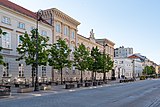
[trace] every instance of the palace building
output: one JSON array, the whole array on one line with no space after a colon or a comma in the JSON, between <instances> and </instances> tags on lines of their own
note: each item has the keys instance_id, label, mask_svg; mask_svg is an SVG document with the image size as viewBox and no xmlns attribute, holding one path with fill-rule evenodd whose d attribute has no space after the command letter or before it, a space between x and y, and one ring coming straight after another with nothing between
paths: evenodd
<instances>
[{"instance_id":1,"label":"palace building","mask_svg":"<svg viewBox=\"0 0 160 107\"><path fill-rule=\"evenodd\" d=\"M33 12L22 7L7 0L0 0L0 24L0 29L1 27L4 32L7 32L7 34L2 36L0 39L1 43L1 45L3 48L1 52L1 53L4 57L4 61L7 65L7 67L0 66L0 74L2 79L11 81L15 80L15 79L20 81L25 79L30 80L31 74L31 67L26 65L24 61L16 61L16 60L19 56L16 50L17 47L21 42L19 38L21 34L22 35L26 32L30 33L31 30L36 28L36 14ZM39 22L39 33L44 36L49 36L50 40L49 39L49 43L52 43L52 27L49 23L45 22ZM46 67L42 66L40 67L39 68L39 77L45 76L51 78L51 67Z\"/></svg>"},{"instance_id":2,"label":"palace building","mask_svg":"<svg viewBox=\"0 0 160 107\"><path fill-rule=\"evenodd\" d=\"M3 35L0 39L0 44L3 48L2 52L0 53L4 56L4 60L7 64L7 67L3 67L1 64L0 71L0 79L3 79L7 81L20 80L25 80L23 79L30 81L31 79L31 67L26 65L24 61L16 61L19 55L18 54L16 50L16 49L18 45L21 41L19 40L19 36L25 34L23 33L27 31L29 34L32 29L36 28L36 13L33 12L18 5L7 0L0 0L0 27L3 31L7 32L7 35ZM60 38L64 39L72 51L69 59L73 59L73 55L72 53L75 49L75 47L77 47L82 43L86 46L88 50L91 50L92 48L97 46L101 52L105 51L105 53L110 55L113 60L114 54L114 46L115 44L111 41L105 38L106 39L95 39L93 29L90 31L90 35L83 36L80 34L78 34L78 28L77 28L80 24L80 22L79 22L68 15L59 10L55 8L50 8L52 9L43 10L43 17L44 21L40 21L39 24L39 33L44 36L48 36L50 38L49 43L56 43L56 41ZM39 74L39 80L46 78L46 80L53 81L59 81L60 79L60 72L57 70L51 68L53 67L47 66L40 66L38 70ZM76 70L74 66L73 65L71 69L65 68L63 70L63 80L69 81L70 80L79 80L80 78L80 71ZM86 71L83 75L84 75L84 79L90 79L91 77L91 73L90 71ZM97 74L97 79L98 79L102 78L102 74ZM111 72L107 74L110 79L111 76Z\"/></svg>"}]
</instances>

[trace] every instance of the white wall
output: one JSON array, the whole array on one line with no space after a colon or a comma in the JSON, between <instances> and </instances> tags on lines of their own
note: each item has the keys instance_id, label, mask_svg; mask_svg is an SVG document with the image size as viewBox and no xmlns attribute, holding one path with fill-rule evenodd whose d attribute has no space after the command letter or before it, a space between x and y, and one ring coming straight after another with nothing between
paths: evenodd
<instances>
[{"instance_id":1,"label":"white wall","mask_svg":"<svg viewBox=\"0 0 160 107\"><path fill-rule=\"evenodd\" d=\"M123 75L128 78L132 78L133 76L133 68L134 70L136 78L137 77L141 75L143 70L142 64L143 63L138 60L136 58L133 65L133 60L128 58L115 58L114 60L114 64L115 74L116 78L120 78L119 77L121 78L121 75Z\"/></svg>"}]
</instances>

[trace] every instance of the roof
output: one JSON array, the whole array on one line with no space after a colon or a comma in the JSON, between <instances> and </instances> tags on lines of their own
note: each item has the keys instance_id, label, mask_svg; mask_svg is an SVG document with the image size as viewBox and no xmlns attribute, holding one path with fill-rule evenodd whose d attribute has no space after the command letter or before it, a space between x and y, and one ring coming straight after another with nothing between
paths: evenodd
<instances>
[{"instance_id":1,"label":"roof","mask_svg":"<svg viewBox=\"0 0 160 107\"><path fill-rule=\"evenodd\" d=\"M0 5L2 5L13 10L25 15L35 19L37 19L36 13L33 12L25 8L10 1L6 0L0 0ZM42 20L44 23L49 24L47 21L43 20Z\"/></svg>"},{"instance_id":2,"label":"roof","mask_svg":"<svg viewBox=\"0 0 160 107\"><path fill-rule=\"evenodd\" d=\"M133 59L134 59L138 58L143 61L147 58L146 57L139 54L133 54L127 57Z\"/></svg>"}]
</instances>

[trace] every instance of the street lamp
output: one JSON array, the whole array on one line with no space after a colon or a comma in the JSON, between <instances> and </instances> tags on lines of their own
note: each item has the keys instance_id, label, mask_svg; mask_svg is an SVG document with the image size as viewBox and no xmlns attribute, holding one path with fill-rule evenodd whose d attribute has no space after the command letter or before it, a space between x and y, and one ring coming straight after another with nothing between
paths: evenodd
<instances>
[{"instance_id":1,"label":"street lamp","mask_svg":"<svg viewBox=\"0 0 160 107\"><path fill-rule=\"evenodd\" d=\"M41 10L40 9L37 13L37 20L36 33L36 70L35 77L36 75L35 84L35 89L33 90L38 91L39 91L39 87L38 76L38 22L42 20L43 11Z\"/></svg>"},{"instance_id":2,"label":"street lamp","mask_svg":"<svg viewBox=\"0 0 160 107\"><path fill-rule=\"evenodd\" d=\"M104 60L105 58L105 50L106 52L105 47L109 45L105 44L105 40L103 43L103 49L104 47L103 52L103 67L104 79L103 81L105 81L106 77L105 68L105 64L104 66L105 62Z\"/></svg>"},{"instance_id":3,"label":"street lamp","mask_svg":"<svg viewBox=\"0 0 160 107\"><path fill-rule=\"evenodd\" d=\"M135 79L135 68L134 70L135 63L133 62L135 62L134 58L132 62L133 64L133 74L132 74L134 81Z\"/></svg>"},{"instance_id":4,"label":"street lamp","mask_svg":"<svg viewBox=\"0 0 160 107\"><path fill-rule=\"evenodd\" d=\"M118 70L118 77L120 80L120 71L121 67L119 67Z\"/></svg>"}]
</instances>

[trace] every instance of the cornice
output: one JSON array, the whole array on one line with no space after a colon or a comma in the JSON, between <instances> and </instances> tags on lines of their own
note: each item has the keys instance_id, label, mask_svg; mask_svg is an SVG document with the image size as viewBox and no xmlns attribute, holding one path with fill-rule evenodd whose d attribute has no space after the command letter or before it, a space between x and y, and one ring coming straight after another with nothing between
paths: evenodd
<instances>
[{"instance_id":1,"label":"cornice","mask_svg":"<svg viewBox=\"0 0 160 107\"><path fill-rule=\"evenodd\" d=\"M102 45L96 42L92 42L90 39L83 36L79 34L77 35L78 37L78 39L83 39L82 42L83 40L86 41L88 43L98 46L101 48L104 47ZM78 42L79 44L79 41Z\"/></svg>"},{"instance_id":2,"label":"cornice","mask_svg":"<svg viewBox=\"0 0 160 107\"><path fill-rule=\"evenodd\" d=\"M105 43L108 43L113 46L116 44L111 41L105 38L103 39L96 39L96 41L105 41Z\"/></svg>"},{"instance_id":3,"label":"cornice","mask_svg":"<svg viewBox=\"0 0 160 107\"><path fill-rule=\"evenodd\" d=\"M5 29L13 31L14 29L8 27L2 26L0 24L0 27Z\"/></svg>"},{"instance_id":4,"label":"cornice","mask_svg":"<svg viewBox=\"0 0 160 107\"><path fill-rule=\"evenodd\" d=\"M48 14L53 13L53 15L56 15L53 17L57 16L61 18L70 22L71 23L75 24L76 26L80 25L80 22L79 22L68 15L59 10L55 8L51 8L51 9L44 10L45 12L46 10ZM48 13L48 11L49 11L49 12Z\"/></svg>"}]
</instances>

